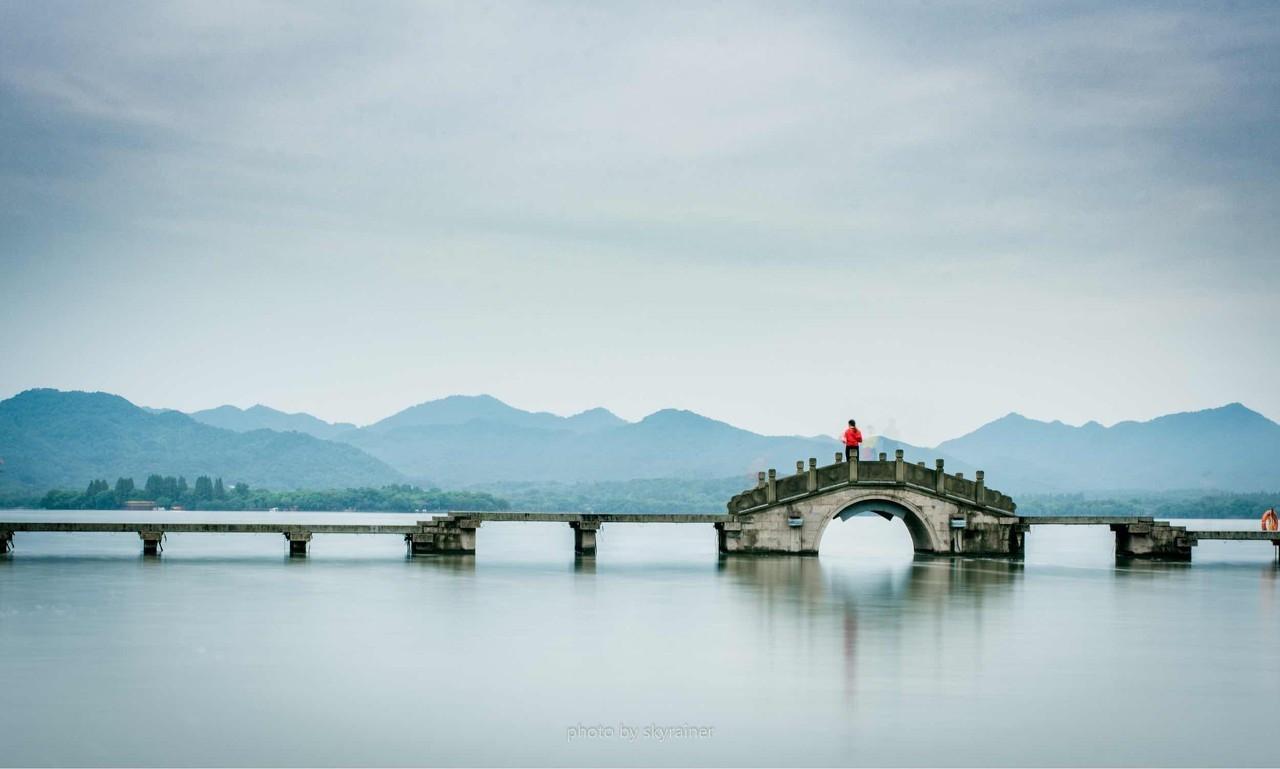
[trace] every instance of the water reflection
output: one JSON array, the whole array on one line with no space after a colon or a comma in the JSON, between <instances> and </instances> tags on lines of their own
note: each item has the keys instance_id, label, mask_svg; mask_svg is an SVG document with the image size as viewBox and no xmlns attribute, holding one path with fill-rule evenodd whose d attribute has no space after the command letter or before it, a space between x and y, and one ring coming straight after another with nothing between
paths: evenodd
<instances>
[{"instance_id":1,"label":"water reflection","mask_svg":"<svg viewBox=\"0 0 1280 769\"><path fill-rule=\"evenodd\" d=\"M853 611L861 603L874 603L881 607L887 602L902 604L929 602L939 606L954 605L957 598L978 604L992 597L1004 597L1023 571L1023 565L1017 561L937 558L918 555L914 560L901 564L896 563L863 565L827 561L817 558L734 557L722 559L720 567L738 586L756 597L765 611L792 611L797 616L820 615L834 604Z\"/></svg>"},{"instance_id":2,"label":"water reflection","mask_svg":"<svg viewBox=\"0 0 1280 769\"><path fill-rule=\"evenodd\" d=\"M406 558L406 562L413 568L431 571L451 572L460 574L469 573L474 573L476 568L476 559L474 555L458 554L436 554L432 555L420 555Z\"/></svg>"},{"instance_id":3,"label":"water reflection","mask_svg":"<svg viewBox=\"0 0 1280 769\"><path fill-rule=\"evenodd\" d=\"M767 643L780 652L802 649L814 659L838 657L841 662L846 703L855 700L863 647L881 670L887 658L899 665L913 664L938 666L957 644L982 648L985 621L1007 610L1024 572L1020 562L997 559L955 559L918 556L910 560L867 559L863 562L809 558L734 557L721 560L721 569L743 596L749 596L756 612L768 624L762 631Z\"/></svg>"},{"instance_id":4,"label":"water reflection","mask_svg":"<svg viewBox=\"0 0 1280 769\"><path fill-rule=\"evenodd\" d=\"M161 559L141 559L136 535L31 535L0 562L0 656L8 661L0 703L7 764L22 765L682 765L1164 765L1270 765L1274 748L1266 739L1280 685L1280 657L1259 650L1280 648L1280 579L1268 544L1230 543L1197 551L1194 565L1147 563L1116 566L1109 532L1039 531L1027 562L915 557L902 524L875 520L834 524L820 558L717 558L708 527L617 526L605 532L597 558L575 558L564 528L529 523L485 526L476 556L407 557L396 538L317 537L307 560L289 559L279 537L174 535ZM566 724L596 723L698 723L717 727L710 742L565 741ZM148 739L138 740L136 724L148 723Z\"/></svg>"}]
</instances>

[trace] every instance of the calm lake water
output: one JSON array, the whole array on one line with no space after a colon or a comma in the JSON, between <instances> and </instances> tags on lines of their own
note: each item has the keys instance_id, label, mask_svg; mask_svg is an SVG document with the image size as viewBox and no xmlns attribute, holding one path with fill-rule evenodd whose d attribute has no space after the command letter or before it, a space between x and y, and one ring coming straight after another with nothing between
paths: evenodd
<instances>
[{"instance_id":1,"label":"calm lake water","mask_svg":"<svg viewBox=\"0 0 1280 769\"><path fill-rule=\"evenodd\" d=\"M169 535L162 558L142 560L137 535L17 534L15 553L0 559L0 765L843 765L1276 765L1280 757L1280 577L1270 543L1208 541L1196 547L1193 564L1116 564L1106 527L1045 527L1030 533L1025 561L914 559L904 525L871 517L831 525L820 558L718 559L710 525L605 525L597 558L575 562L568 525L484 524L475 557L408 558L396 537L316 536L308 560L289 560L282 537L261 535ZM420 516L279 514L292 521L412 521ZM168 518L247 520L242 514L166 513ZM1252 521L1210 521L1196 528L1257 528ZM0 510L10 520L46 514ZM124 514L74 513L78 520Z\"/></svg>"}]
</instances>

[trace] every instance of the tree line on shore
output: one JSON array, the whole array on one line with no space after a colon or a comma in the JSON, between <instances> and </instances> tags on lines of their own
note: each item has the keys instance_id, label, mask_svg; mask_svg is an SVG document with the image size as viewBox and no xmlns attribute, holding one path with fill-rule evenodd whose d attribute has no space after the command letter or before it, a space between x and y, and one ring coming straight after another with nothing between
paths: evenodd
<instances>
[{"instance_id":1,"label":"tree line on shore","mask_svg":"<svg viewBox=\"0 0 1280 769\"><path fill-rule=\"evenodd\" d=\"M508 501L487 493L472 491L446 491L409 485L321 490L275 491L251 488L245 483L236 483L228 488L220 477L199 476L191 486L183 476L163 476L153 473L139 489L133 478L119 477L113 485L102 479L93 479L82 492L52 489L35 506L46 509L124 509L132 504L147 503L157 507L203 510L270 510L329 511L414 512L424 510L505 510L510 508Z\"/></svg>"}]
</instances>

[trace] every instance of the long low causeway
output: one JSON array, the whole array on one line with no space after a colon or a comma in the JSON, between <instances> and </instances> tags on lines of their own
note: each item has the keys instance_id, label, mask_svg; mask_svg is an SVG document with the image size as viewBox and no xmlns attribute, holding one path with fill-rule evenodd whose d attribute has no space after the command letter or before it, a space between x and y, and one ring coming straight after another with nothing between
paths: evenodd
<instances>
[{"instance_id":1,"label":"long low causeway","mask_svg":"<svg viewBox=\"0 0 1280 769\"><path fill-rule=\"evenodd\" d=\"M191 533L272 534L281 535L289 542L290 555L305 556L308 544L314 534L381 535L398 535L404 538L412 555L444 553L470 554L475 552L475 531L484 522L534 522L567 524L573 529L575 550L579 554L595 554L597 532L604 523L685 523L716 524L730 520L728 515L706 514L647 514L548 512L454 512L409 524L184 522L132 522L0 521L0 553L11 552L15 532L105 533L138 533L145 554L158 556L166 533Z\"/></svg>"},{"instance_id":2,"label":"long low causeway","mask_svg":"<svg viewBox=\"0 0 1280 769\"><path fill-rule=\"evenodd\" d=\"M456 553L470 554L475 552L475 531L483 522L531 522L568 524L574 534L575 552L586 555L594 554L598 532L605 523L656 523L724 525L733 518L728 514L660 514L541 512L455 512L410 524L186 522L0 521L0 554L12 550L15 532L103 533L137 533L145 555L159 554L166 533L192 533L273 534L283 536L288 542L291 555L306 556L308 544L315 534L392 535L404 537L411 554ZM1117 552L1123 552L1122 540L1154 530L1167 533L1189 556L1189 549L1201 540L1272 541L1280 559L1280 532L1228 530L1191 530L1149 517L1127 516L1021 516L1018 523L1025 527L1052 525L1107 525L1117 536Z\"/></svg>"}]
</instances>

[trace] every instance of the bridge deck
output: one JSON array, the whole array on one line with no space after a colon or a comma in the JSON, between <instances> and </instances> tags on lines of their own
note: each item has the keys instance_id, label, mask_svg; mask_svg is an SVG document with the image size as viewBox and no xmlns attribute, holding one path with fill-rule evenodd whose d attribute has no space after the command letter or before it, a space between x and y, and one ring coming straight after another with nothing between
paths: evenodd
<instances>
[{"instance_id":1,"label":"bridge deck","mask_svg":"<svg viewBox=\"0 0 1280 769\"><path fill-rule=\"evenodd\" d=\"M128 533L146 531L162 531L168 533L270 533L283 534L309 532L315 534L387 534L402 535L420 532L423 524L438 521L466 519L475 521L572 523L579 522L621 523L698 523L711 524L729 520L729 515L684 513L664 514L554 512L518 512L453 511L422 521L410 524L298 523L175 522L39 521L0 521L0 531L28 532Z\"/></svg>"},{"instance_id":2,"label":"bridge deck","mask_svg":"<svg viewBox=\"0 0 1280 769\"><path fill-rule=\"evenodd\" d=\"M1023 516L1020 523L1032 525L1084 525L1151 524L1156 520L1148 516ZM1247 540L1280 542L1280 532L1272 532L1256 530L1187 530L1184 535L1197 540ZM1168 521L1169 525L1179 528L1175 521Z\"/></svg>"},{"instance_id":3,"label":"bridge deck","mask_svg":"<svg viewBox=\"0 0 1280 769\"><path fill-rule=\"evenodd\" d=\"M676 513L657 514L629 513L540 512L450 512L446 518L466 518L483 521L502 522L572 522L595 521L603 523L708 523L727 522L731 517L727 514Z\"/></svg>"},{"instance_id":4,"label":"bridge deck","mask_svg":"<svg viewBox=\"0 0 1280 769\"><path fill-rule=\"evenodd\" d=\"M1256 540L1280 542L1280 532L1262 531L1258 530L1248 531L1216 530L1188 530L1187 535L1198 540Z\"/></svg>"},{"instance_id":5,"label":"bridge deck","mask_svg":"<svg viewBox=\"0 0 1280 769\"><path fill-rule=\"evenodd\" d=\"M298 532L351 534L397 534L402 535L416 532L421 528L417 525L350 524L260 523L170 522L66 522L44 521L17 521L13 522L0 522L0 531L21 532L131 533L145 531L160 531L168 533L272 533L283 534Z\"/></svg>"},{"instance_id":6,"label":"bridge deck","mask_svg":"<svg viewBox=\"0 0 1280 769\"><path fill-rule=\"evenodd\" d=\"M1149 524L1154 522L1154 518L1147 516L1021 516L1021 523L1033 525L1099 525L1122 524Z\"/></svg>"}]
</instances>

